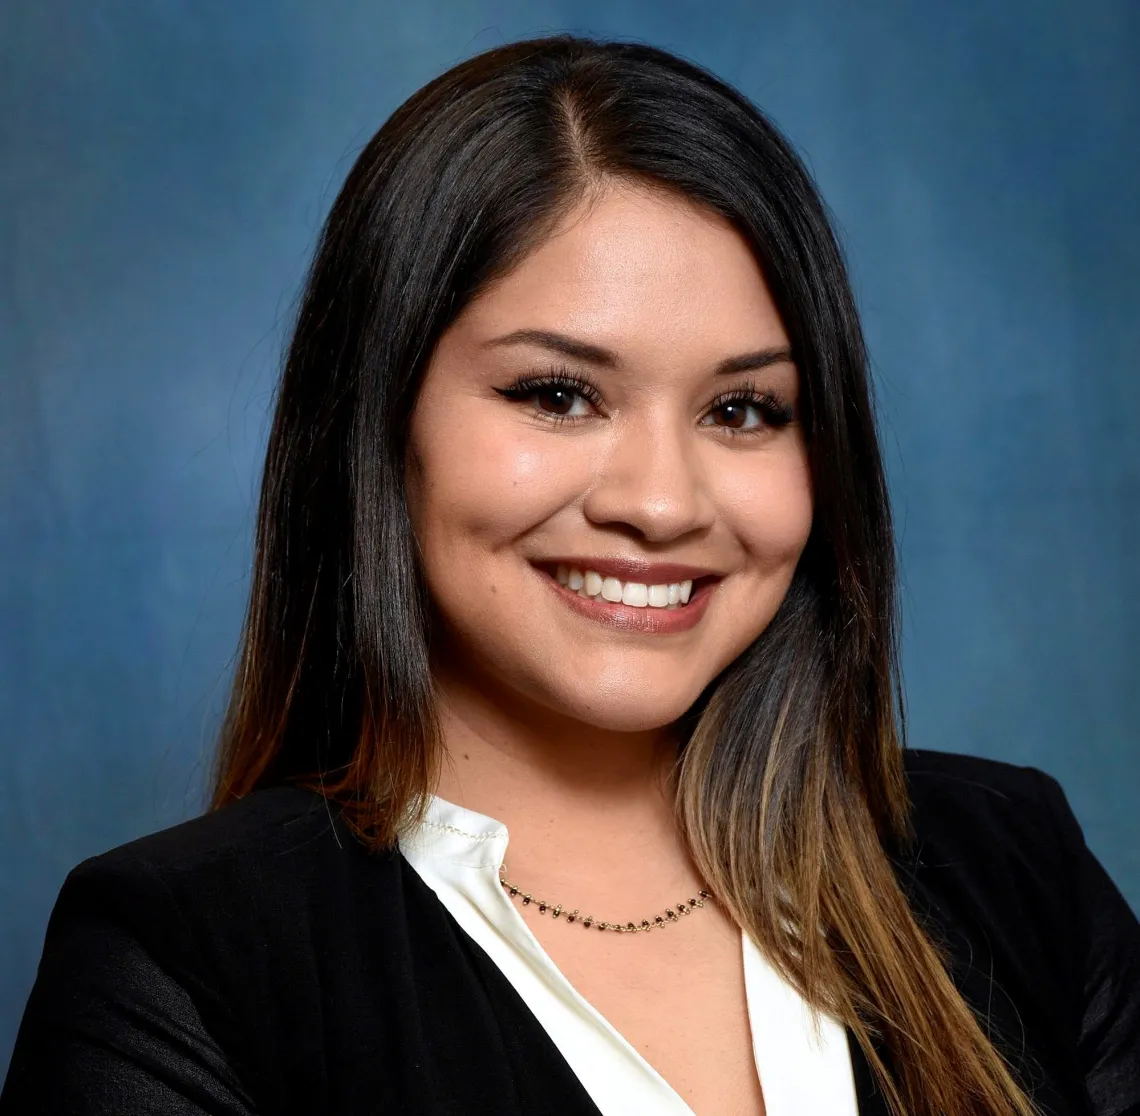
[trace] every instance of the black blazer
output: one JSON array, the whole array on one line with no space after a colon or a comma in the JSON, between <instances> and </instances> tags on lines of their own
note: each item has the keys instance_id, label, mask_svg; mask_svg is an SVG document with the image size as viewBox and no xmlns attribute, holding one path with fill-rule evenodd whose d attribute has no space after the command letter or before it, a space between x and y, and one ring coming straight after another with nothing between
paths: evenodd
<instances>
[{"instance_id":1,"label":"black blazer","mask_svg":"<svg viewBox=\"0 0 1140 1116\"><path fill-rule=\"evenodd\" d=\"M295 788L258 791L241 802L85 861L69 874L51 916L39 972L25 1012L0 1106L2 1116L30 1113L360 1116L469 1114L598 1116L597 1108L514 989L397 852L369 854L321 797ZM1140 1114L1140 924L1086 845L1057 783L1035 770L966 757L911 751L906 756L918 838L913 854L896 858L897 872L915 908L952 951L954 981L982 1017L1044 1112L1056 1116ZM861 1114L886 1114L861 1054L850 1037Z\"/></svg>"}]
</instances>

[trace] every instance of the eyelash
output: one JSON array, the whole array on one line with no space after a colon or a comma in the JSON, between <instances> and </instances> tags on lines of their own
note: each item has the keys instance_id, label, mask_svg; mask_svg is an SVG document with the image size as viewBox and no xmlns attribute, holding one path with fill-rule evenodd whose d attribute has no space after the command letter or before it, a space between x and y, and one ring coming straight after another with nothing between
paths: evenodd
<instances>
[{"instance_id":1,"label":"eyelash","mask_svg":"<svg viewBox=\"0 0 1140 1116\"><path fill-rule=\"evenodd\" d=\"M538 370L523 376L507 387L494 389L503 397L515 402L527 402L541 391L562 390L579 395L593 406L600 406L602 401L601 392L593 383L564 366L554 366L548 369ZM791 423L794 417L793 407L769 391L760 391L754 382L749 381L718 396L709 404L705 414L734 403L755 406L764 419L764 427L758 430L742 430L726 427L718 428L732 436L754 436L766 429L778 429ZM543 414L543 419L557 424L576 421L576 416Z\"/></svg>"},{"instance_id":2,"label":"eyelash","mask_svg":"<svg viewBox=\"0 0 1140 1116\"><path fill-rule=\"evenodd\" d=\"M579 395L596 407L602 403L601 393L595 385L563 366L554 366L544 370L535 370L531 373L520 378L506 388L495 389L503 396L513 401L524 402L532 398L539 392L545 390L566 390ZM546 418L558 422L566 421L570 416L547 415Z\"/></svg>"}]
</instances>

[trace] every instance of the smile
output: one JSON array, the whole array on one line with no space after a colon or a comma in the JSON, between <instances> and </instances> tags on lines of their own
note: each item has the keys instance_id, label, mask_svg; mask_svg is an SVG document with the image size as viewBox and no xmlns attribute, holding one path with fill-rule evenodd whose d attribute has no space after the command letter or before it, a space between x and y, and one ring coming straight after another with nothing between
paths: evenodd
<instances>
[{"instance_id":1,"label":"smile","mask_svg":"<svg viewBox=\"0 0 1140 1116\"><path fill-rule=\"evenodd\" d=\"M591 569L583 570L561 564L556 569L556 580L583 598L599 597L611 603L621 603L631 607L676 608L689 604L693 583L691 579L650 585L634 581L623 581L613 576L605 576Z\"/></svg>"},{"instance_id":2,"label":"smile","mask_svg":"<svg viewBox=\"0 0 1140 1116\"><path fill-rule=\"evenodd\" d=\"M610 568L594 569L584 564L554 563L541 567L545 582L577 613L612 627L632 632L665 634L685 631L695 626L703 615L714 591L721 578L715 575L702 576L700 571L679 568L674 572L665 567L648 567L642 575L645 579L620 578L615 574L626 571L612 568L616 563L606 562ZM683 571L697 576L681 577Z\"/></svg>"}]
</instances>

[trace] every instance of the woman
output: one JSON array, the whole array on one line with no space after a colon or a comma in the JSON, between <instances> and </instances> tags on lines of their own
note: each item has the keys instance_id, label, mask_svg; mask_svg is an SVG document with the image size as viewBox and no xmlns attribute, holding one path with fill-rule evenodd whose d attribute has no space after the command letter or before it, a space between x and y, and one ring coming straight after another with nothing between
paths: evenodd
<instances>
[{"instance_id":1,"label":"woman","mask_svg":"<svg viewBox=\"0 0 1140 1116\"><path fill-rule=\"evenodd\" d=\"M210 814L86 862L70 874L55 909L0 1110L5 1112L356 1113L1019 1114L1140 1114L1140 926L1085 844L1057 783L1035 770L902 748L898 721L893 541L859 326L840 255L812 183L787 144L747 100L700 69L652 48L560 37L495 48L436 79L399 108L359 158L333 208L312 269L280 390L263 483L251 604Z\"/></svg>"}]
</instances>

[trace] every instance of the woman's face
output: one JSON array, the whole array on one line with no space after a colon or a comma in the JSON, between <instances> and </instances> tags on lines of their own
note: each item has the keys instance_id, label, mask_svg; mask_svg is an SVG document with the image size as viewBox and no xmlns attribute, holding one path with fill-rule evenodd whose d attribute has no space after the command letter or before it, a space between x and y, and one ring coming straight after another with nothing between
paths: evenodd
<instances>
[{"instance_id":1,"label":"woman's face","mask_svg":"<svg viewBox=\"0 0 1140 1116\"><path fill-rule=\"evenodd\" d=\"M553 235L467 308L441 338L427 370L411 421L407 476L408 504L440 623L439 670L461 673L498 700L523 700L600 728L639 732L664 726L681 716L711 680L764 630L784 597L812 525L812 501L807 454L799 417L799 386L785 331L746 241L726 221L680 197L625 184L611 186L562 220Z\"/></svg>"}]
</instances>

